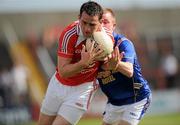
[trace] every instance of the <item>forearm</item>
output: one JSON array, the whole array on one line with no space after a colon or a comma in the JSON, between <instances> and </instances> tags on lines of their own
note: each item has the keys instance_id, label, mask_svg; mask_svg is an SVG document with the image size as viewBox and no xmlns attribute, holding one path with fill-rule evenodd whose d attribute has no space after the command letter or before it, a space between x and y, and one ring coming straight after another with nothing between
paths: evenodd
<instances>
[{"instance_id":1,"label":"forearm","mask_svg":"<svg viewBox=\"0 0 180 125\"><path fill-rule=\"evenodd\" d=\"M81 72L86 66L80 61L79 62L72 64L66 64L62 66L63 67L58 66L59 72L62 77L70 77L75 75L76 74Z\"/></svg>"},{"instance_id":2,"label":"forearm","mask_svg":"<svg viewBox=\"0 0 180 125\"><path fill-rule=\"evenodd\" d=\"M129 77L129 78L133 76L133 67L132 63L126 62L124 62L120 61L117 66L116 70L119 72L120 72L126 76Z\"/></svg>"}]
</instances>

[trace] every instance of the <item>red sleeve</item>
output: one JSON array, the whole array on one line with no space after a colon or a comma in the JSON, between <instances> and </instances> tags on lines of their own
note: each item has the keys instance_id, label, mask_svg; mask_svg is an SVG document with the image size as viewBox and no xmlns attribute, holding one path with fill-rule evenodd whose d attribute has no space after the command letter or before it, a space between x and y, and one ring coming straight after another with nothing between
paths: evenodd
<instances>
[{"instance_id":1,"label":"red sleeve","mask_svg":"<svg viewBox=\"0 0 180 125\"><path fill-rule=\"evenodd\" d=\"M57 53L59 57L60 56L70 58L74 55L74 48L76 47L74 47L77 40L76 41L77 36L76 33L76 29L71 27L69 28L68 26L61 34L60 38L59 39L59 44Z\"/></svg>"}]
</instances>

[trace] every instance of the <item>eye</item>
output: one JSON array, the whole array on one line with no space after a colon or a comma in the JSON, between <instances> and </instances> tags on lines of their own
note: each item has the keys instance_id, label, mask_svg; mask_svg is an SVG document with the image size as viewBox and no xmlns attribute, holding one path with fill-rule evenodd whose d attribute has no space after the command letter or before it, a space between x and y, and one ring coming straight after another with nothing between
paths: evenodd
<instances>
[{"instance_id":1,"label":"eye","mask_svg":"<svg viewBox=\"0 0 180 125\"><path fill-rule=\"evenodd\" d=\"M88 23L84 21L83 20L83 24L86 25Z\"/></svg>"},{"instance_id":2,"label":"eye","mask_svg":"<svg viewBox=\"0 0 180 125\"><path fill-rule=\"evenodd\" d=\"M91 27L93 27L97 24L90 24Z\"/></svg>"},{"instance_id":3,"label":"eye","mask_svg":"<svg viewBox=\"0 0 180 125\"><path fill-rule=\"evenodd\" d=\"M104 25L105 24L106 24L110 23L106 20L103 20Z\"/></svg>"}]
</instances>

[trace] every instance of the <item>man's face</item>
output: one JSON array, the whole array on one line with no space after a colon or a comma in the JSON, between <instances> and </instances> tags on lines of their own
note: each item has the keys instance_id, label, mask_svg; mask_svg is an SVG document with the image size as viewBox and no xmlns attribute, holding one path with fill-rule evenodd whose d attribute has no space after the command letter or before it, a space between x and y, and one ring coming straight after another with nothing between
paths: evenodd
<instances>
[{"instance_id":1,"label":"man's face","mask_svg":"<svg viewBox=\"0 0 180 125\"><path fill-rule=\"evenodd\" d=\"M94 32L100 30L101 24L100 20L99 22L99 17L97 16L90 16L85 12L84 11L79 19L82 31L82 32L84 36L84 37L88 38L86 37L91 37L93 33Z\"/></svg>"},{"instance_id":2,"label":"man's face","mask_svg":"<svg viewBox=\"0 0 180 125\"><path fill-rule=\"evenodd\" d=\"M112 31L115 29L115 24L116 26L115 21L115 20L109 12L105 13L104 13L102 17L102 25Z\"/></svg>"}]
</instances>

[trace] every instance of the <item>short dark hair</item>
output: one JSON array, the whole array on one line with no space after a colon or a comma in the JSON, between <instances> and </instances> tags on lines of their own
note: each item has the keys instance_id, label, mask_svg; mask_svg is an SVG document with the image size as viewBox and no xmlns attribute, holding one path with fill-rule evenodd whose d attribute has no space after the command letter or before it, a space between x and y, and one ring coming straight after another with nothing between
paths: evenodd
<instances>
[{"instance_id":1,"label":"short dark hair","mask_svg":"<svg viewBox=\"0 0 180 125\"><path fill-rule=\"evenodd\" d=\"M100 21L101 18L102 20L103 11L102 7L97 3L93 1L89 1L83 4L82 5L80 9L80 18L82 14L84 11L89 15L92 16L94 16L98 15Z\"/></svg>"}]
</instances>

